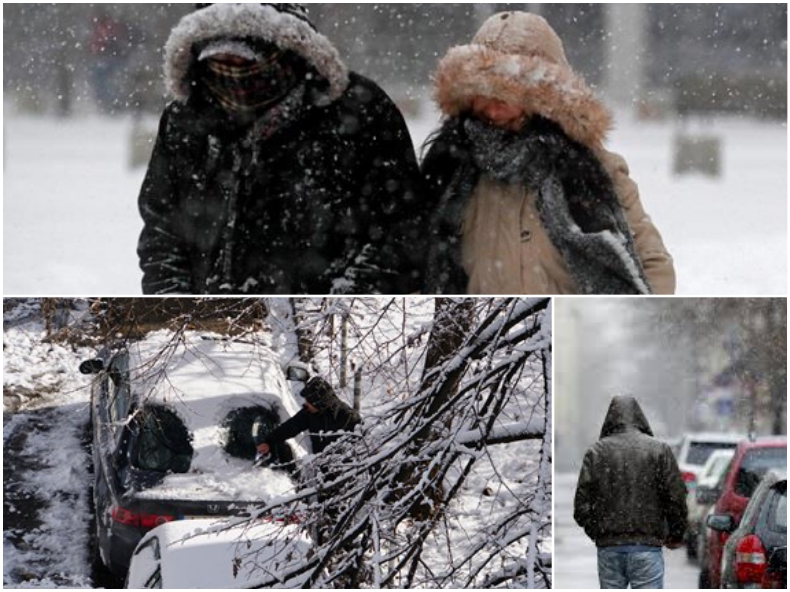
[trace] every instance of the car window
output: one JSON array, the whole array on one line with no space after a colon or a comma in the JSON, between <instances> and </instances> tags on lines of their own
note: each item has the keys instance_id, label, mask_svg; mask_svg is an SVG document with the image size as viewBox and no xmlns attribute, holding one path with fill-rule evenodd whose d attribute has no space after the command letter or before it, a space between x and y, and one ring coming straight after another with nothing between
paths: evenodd
<instances>
[{"instance_id":1,"label":"car window","mask_svg":"<svg viewBox=\"0 0 790 592\"><path fill-rule=\"evenodd\" d=\"M786 534L787 530L787 500L786 481L776 485L773 491L772 504L768 522L770 530Z\"/></svg>"},{"instance_id":2,"label":"car window","mask_svg":"<svg viewBox=\"0 0 790 592\"><path fill-rule=\"evenodd\" d=\"M256 441L261 443L279 424L279 418L273 410L258 406L234 409L227 415L221 426L223 435L223 449L228 455L245 460L253 460L256 455Z\"/></svg>"},{"instance_id":3,"label":"car window","mask_svg":"<svg viewBox=\"0 0 790 592\"><path fill-rule=\"evenodd\" d=\"M139 433L136 445L136 454L134 458L134 466L139 469L165 473L185 473L189 471L193 454L190 435L180 418L171 410L163 406L149 405L144 407L136 417L139 428Z\"/></svg>"},{"instance_id":4,"label":"car window","mask_svg":"<svg viewBox=\"0 0 790 592\"><path fill-rule=\"evenodd\" d=\"M109 401L108 408L111 420L115 427L126 420L130 405L130 394L128 386L128 357L125 355L118 355L113 361L109 370L109 379L108 387Z\"/></svg>"},{"instance_id":5,"label":"car window","mask_svg":"<svg viewBox=\"0 0 790 592\"><path fill-rule=\"evenodd\" d=\"M701 442L691 442L689 448L685 462L688 464L701 466L705 464L710 456L717 450L733 449L738 445L735 443Z\"/></svg>"},{"instance_id":6,"label":"car window","mask_svg":"<svg viewBox=\"0 0 790 592\"><path fill-rule=\"evenodd\" d=\"M750 497L767 471L773 468L779 469L787 467L787 453L785 447L775 447L771 448L755 448L746 452L737 473L735 485L735 493L745 497Z\"/></svg>"}]
</instances>

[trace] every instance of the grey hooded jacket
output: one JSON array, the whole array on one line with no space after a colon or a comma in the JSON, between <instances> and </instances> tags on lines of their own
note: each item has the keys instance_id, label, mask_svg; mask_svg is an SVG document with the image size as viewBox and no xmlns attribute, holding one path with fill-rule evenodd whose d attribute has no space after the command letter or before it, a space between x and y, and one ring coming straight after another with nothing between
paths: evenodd
<instances>
[{"instance_id":1,"label":"grey hooded jacket","mask_svg":"<svg viewBox=\"0 0 790 592\"><path fill-rule=\"evenodd\" d=\"M631 397L615 397L611 404L601 432L600 439L586 454L579 477L575 498L574 518L598 547L629 545L659 546L682 542L687 525L686 489L672 451L668 445L655 439L648 422L637 401Z\"/></svg>"}]
</instances>

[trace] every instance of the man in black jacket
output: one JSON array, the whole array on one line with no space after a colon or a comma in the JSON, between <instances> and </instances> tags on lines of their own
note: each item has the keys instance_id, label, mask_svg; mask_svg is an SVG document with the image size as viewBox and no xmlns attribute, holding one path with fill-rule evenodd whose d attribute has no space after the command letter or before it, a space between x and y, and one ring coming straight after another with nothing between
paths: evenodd
<instances>
[{"instance_id":1,"label":"man in black jacket","mask_svg":"<svg viewBox=\"0 0 790 592\"><path fill-rule=\"evenodd\" d=\"M612 401L598 441L585 455L576 490L574 518L598 547L599 576L601 588L663 588L664 569L662 547L673 549L682 546L687 523L686 489L670 446L653 438L652 430L637 401L632 397L615 397Z\"/></svg>"},{"instance_id":2,"label":"man in black jacket","mask_svg":"<svg viewBox=\"0 0 790 592\"><path fill-rule=\"evenodd\" d=\"M307 382L300 395L306 400L303 409L272 432L258 446L258 452L263 455L269 454L272 448L304 432L309 432L313 454L320 454L333 442L342 437L345 432L351 432L361 421L359 415L341 400L337 396L331 386L323 378L315 377Z\"/></svg>"},{"instance_id":3,"label":"man in black jacket","mask_svg":"<svg viewBox=\"0 0 790 592\"><path fill-rule=\"evenodd\" d=\"M165 48L166 83L176 100L166 108L147 175L138 201L145 226L138 247L145 294L407 294L421 289L428 207L419 200L421 178L408 130L398 109L375 83L347 69L333 45L314 28L300 4L202 4L175 27Z\"/></svg>"}]
</instances>

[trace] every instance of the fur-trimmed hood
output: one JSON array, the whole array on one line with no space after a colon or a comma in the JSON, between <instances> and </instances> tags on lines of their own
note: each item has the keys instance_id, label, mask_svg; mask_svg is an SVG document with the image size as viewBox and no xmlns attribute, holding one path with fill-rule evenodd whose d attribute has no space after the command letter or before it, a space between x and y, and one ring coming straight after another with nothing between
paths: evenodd
<instances>
[{"instance_id":1,"label":"fur-trimmed hood","mask_svg":"<svg viewBox=\"0 0 790 592\"><path fill-rule=\"evenodd\" d=\"M336 49L327 38L316 31L306 19L300 18L290 12L279 10L275 4L235 4L213 4L187 15L173 30L165 48L165 76L168 89L178 101L185 102L189 100L196 56L193 50L196 44L223 38L245 38L260 39L273 43L282 49L292 51L305 59L328 84L324 99L330 102L340 97L349 86L349 72Z\"/></svg>"},{"instance_id":2,"label":"fur-trimmed hood","mask_svg":"<svg viewBox=\"0 0 790 592\"><path fill-rule=\"evenodd\" d=\"M455 117L468 111L474 98L480 96L498 99L524 107L527 115L539 115L557 123L569 137L593 149L601 148L612 125L612 117L608 110L594 95L583 79L574 72L567 61L561 40L543 17L523 12L509 12L493 16L486 22L470 44L452 48L441 62L435 75L436 101L446 116Z\"/></svg>"}]
</instances>

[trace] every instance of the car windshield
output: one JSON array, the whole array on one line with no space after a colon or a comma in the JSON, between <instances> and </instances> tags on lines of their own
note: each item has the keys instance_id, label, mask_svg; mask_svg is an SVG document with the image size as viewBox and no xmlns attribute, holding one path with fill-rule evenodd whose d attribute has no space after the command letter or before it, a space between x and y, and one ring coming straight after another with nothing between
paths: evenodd
<instances>
[{"instance_id":1,"label":"car windshield","mask_svg":"<svg viewBox=\"0 0 790 592\"><path fill-rule=\"evenodd\" d=\"M139 432L134 463L135 467L143 470L166 473L188 473L192 461L193 451L188 431L178 416L171 410L162 406L150 405L143 408L138 415Z\"/></svg>"},{"instance_id":2,"label":"car windshield","mask_svg":"<svg viewBox=\"0 0 790 592\"><path fill-rule=\"evenodd\" d=\"M687 457L685 462L689 464L701 466L705 464L710 456L717 450L734 449L737 444L735 443L708 442L692 442L689 446Z\"/></svg>"},{"instance_id":3,"label":"car windshield","mask_svg":"<svg viewBox=\"0 0 790 592\"><path fill-rule=\"evenodd\" d=\"M750 497L767 471L771 469L786 469L787 463L786 447L754 448L746 452L736 477L735 493L745 497Z\"/></svg>"},{"instance_id":4,"label":"car windshield","mask_svg":"<svg viewBox=\"0 0 790 592\"><path fill-rule=\"evenodd\" d=\"M264 440L279 424L279 419L273 410L258 406L235 409L228 414L222 424L223 434L223 448L229 456L246 460L253 460L256 455L256 445Z\"/></svg>"}]
</instances>

